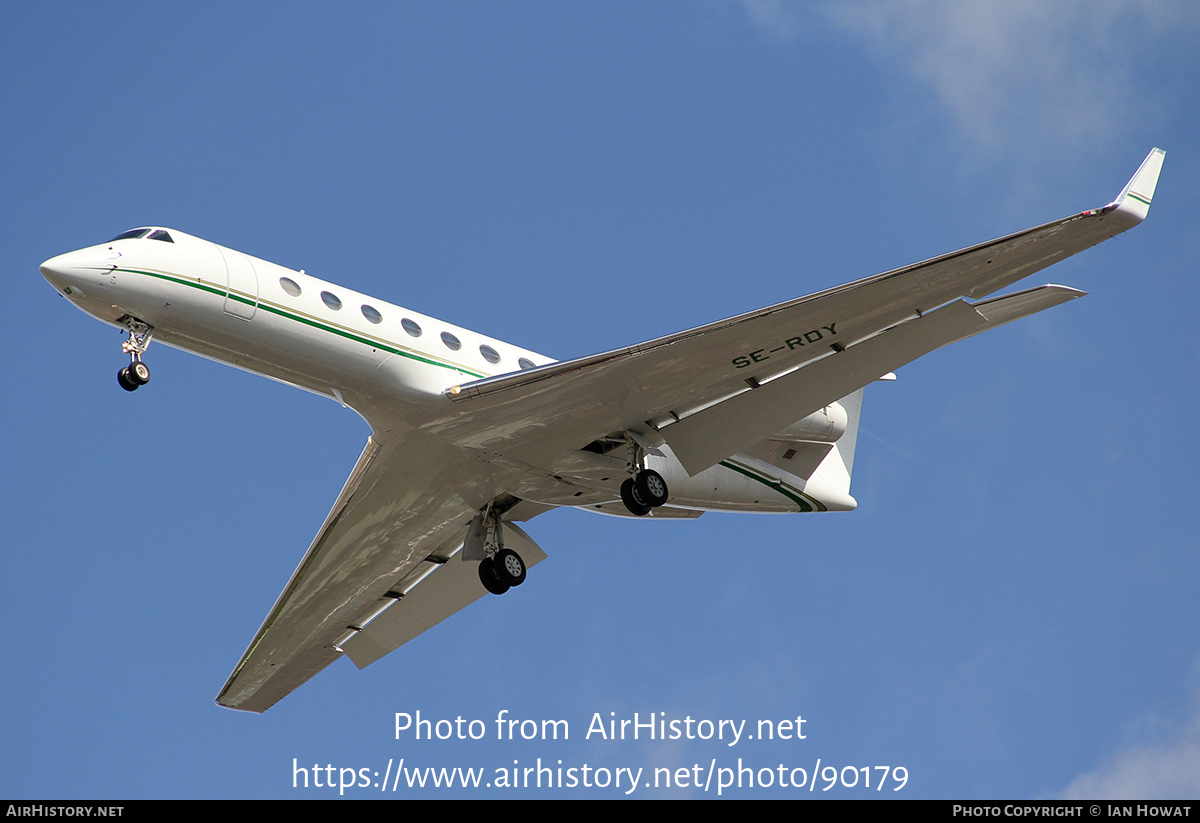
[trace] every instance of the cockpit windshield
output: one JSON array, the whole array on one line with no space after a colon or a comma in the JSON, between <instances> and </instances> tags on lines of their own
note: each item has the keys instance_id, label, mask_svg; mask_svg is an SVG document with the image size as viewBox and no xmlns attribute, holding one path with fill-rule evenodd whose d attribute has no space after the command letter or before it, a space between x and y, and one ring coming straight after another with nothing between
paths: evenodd
<instances>
[{"instance_id":1,"label":"cockpit windshield","mask_svg":"<svg viewBox=\"0 0 1200 823\"><path fill-rule=\"evenodd\" d=\"M118 240L129 239L134 239L143 237L152 230L148 228L139 228L137 229L129 230L122 233L111 239L109 242L114 242Z\"/></svg>"},{"instance_id":2,"label":"cockpit windshield","mask_svg":"<svg viewBox=\"0 0 1200 823\"><path fill-rule=\"evenodd\" d=\"M125 231L107 242L114 242L118 240L144 238L158 240L172 243L174 242L168 231L162 229L142 228Z\"/></svg>"}]
</instances>

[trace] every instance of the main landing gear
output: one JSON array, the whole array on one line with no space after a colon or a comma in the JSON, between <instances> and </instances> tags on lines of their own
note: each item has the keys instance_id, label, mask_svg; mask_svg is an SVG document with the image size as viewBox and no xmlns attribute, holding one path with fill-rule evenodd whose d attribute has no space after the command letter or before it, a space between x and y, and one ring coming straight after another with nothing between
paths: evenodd
<instances>
[{"instance_id":1,"label":"main landing gear","mask_svg":"<svg viewBox=\"0 0 1200 823\"><path fill-rule=\"evenodd\" d=\"M629 441L629 458L627 467L630 477L623 482L620 488L621 499L627 510L636 516L645 516L653 509L666 503L669 495L667 485L663 477L656 471L644 467L645 455L638 443L631 437Z\"/></svg>"},{"instance_id":2,"label":"main landing gear","mask_svg":"<svg viewBox=\"0 0 1200 823\"><path fill-rule=\"evenodd\" d=\"M527 573L526 564L517 552L503 547L502 530L499 512L490 505L482 516L478 516L467 539L468 543L475 543L472 552L478 549L478 544L475 540L481 540L484 557L479 564L478 572L481 583L488 592L498 595L503 594L512 587L521 585L525 581ZM469 550L464 545L464 551Z\"/></svg>"},{"instance_id":3,"label":"main landing gear","mask_svg":"<svg viewBox=\"0 0 1200 823\"><path fill-rule=\"evenodd\" d=\"M150 381L150 369L141 359L152 338L154 328L139 320L127 315L116 321L129 332L129 338L122 346L122 350L131 357L131 364L119 370L117 380L122 389L131 392Z\"/></svg>"},{"instance_id":4,"label":"main landing gear","mask_svg":"<svg viewBox=\"0 0 1200 823\"><path fill-rule=\"evenodd\" d=\"M479 567L479 575L481 582L490 593L498 595L503 594L508 591L510 587L517 586L524 582L526 578L527 570L524 562L516 552L508 549L502 549L493 556L490 556L481 561Z\"/></svg>"}]
</instances>

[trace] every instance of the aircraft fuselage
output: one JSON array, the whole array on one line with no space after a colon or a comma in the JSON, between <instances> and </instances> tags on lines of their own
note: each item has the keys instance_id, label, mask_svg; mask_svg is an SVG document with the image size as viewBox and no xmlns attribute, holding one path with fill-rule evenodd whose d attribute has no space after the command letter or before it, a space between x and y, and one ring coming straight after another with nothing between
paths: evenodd
<instances>
[{"instance_id":1,"label":"aircraft fuselage","mask_svg":"<svg viewBox=\"0 0 1200 823\"><path fill-rule=\"evenodd\" d=\"M357 411L372 425L374 439L417 429L446 410L450 387L496 375L555 363L554 359L175 230L157 228L51 258L40 267L42 275L79 309L111 325L124 326L132 319L152 327L154 340L323 395ZM667 509L658 516L696 516L703 510L787 512L853 509L853 497L815 477L800 478L754 455L737 455L691 478L663 445L661 456L646 456L646 466L662 473L672 493ZM552 464L488 469L496 494L507 492L541 503L623 515L618 493L626 454L619 448L608 454L585 450L582 442L579 451Z\"/></svg>"}]
</instances>

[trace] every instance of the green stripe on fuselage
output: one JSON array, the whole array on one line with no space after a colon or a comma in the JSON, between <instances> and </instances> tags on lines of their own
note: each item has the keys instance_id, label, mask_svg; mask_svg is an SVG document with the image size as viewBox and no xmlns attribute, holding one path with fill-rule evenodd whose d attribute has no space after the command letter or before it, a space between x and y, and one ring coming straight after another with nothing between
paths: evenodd
<instances>
[{"instance_id":1,"label":"green stripe on fuselage","mask_svg":"<svg viewBox=\"0 0 1200 823\"><path fill-rule=\"evenodd\" d=\"M190 287L219 296L225 296L247 305L254 306L279 316L367 345L426 364L449 369L477 378L483 378L487 376L459 365L437 361L427 356L399 347L389 342L362 336L358 333L285 308L276 304L253 298L242 293L211 287L200 282L165 273L117 267L116 271L143 275Z\"/></svg>"},{"instance_id":2,"label":"green stripe on fuselage","mask_svg":"<svg viewBox=\"0 0 1200 823\"><path fill-rule=\"evenodd\" d=\"M763 476L749 468L727 460L723 460L718 464L756 481L792 500L799 506L801 512L811 512L815 510L825 510L820 503L805 496L798 490L794 490L788 487L781 482Z\"/></svg>"}]
</instances>

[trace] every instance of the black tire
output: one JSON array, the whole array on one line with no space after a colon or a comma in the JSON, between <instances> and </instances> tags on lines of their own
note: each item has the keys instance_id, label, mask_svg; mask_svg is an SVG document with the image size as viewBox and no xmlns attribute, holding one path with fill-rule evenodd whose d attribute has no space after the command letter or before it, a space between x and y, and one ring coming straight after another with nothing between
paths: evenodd
<instances>
[{"instance_id":1,"label":"black tire","mask_svg":"<svg viewBox=\"0 0 1200 823\"><path fill-rule=\"evenodd\" d=\"M643 504L640 500L635 497L634 486L634 480L628 479L621 484L620 492L622 501L629 512L636 516L644 516L650 513L651 507Z\"/></svg>"},{"instance_id":2,"label":"black tire","mask_svg":"<svg viewBox=\"0 0 1200 823\"><path fill-rule=\"evenodd\" d=\"M138 385L144 385L150 381L150 369L141 361L136 361L127 368L127 376L130 381Z\"/></svg>"},{"instance_id":3,"label":"black tire","mask_svg":"<svg viewBox=\"0 0 1200 823\"><path fill-rule=\"evenodd\" d=\"M507 549L502 549L495 556L492 568L493 573L496 579L507 587L518 586L526 580L527 568L522 558L514 551Z\"/></svg>"},{"instance_id":4,"label":"black tire","mask_svg":"<svg viewBox=\"0 0 1200 823\"><path fill-rule=\"evenodd\" d=\"M130 378L128 367L124 367L119 370L117 379L121 388L129 392L135 391L140 386Z\"/></svg>"},{"instance_id":5,"label":"black tire","mask_svg":"<svg viewBox=\"0 0 1200 823\"><path fill-rule=\"evenodd\" d=\"M638 474L633 487L634 496L647 505L652 508L666 504L669 494L665 481L659 473L653 470L644 470Z\"/></svg>"},{"instance_id":6,"label":"black tire","mask_svg":"<svg viewBox=\"0 0 1200 823\"><path fill-rule=\"evenodd\" d=\"M496 595L501 595L508 591L509 586L500 582L495 576L493 562L492 558L486 558L479 564L479 577L482 584L487 591Z\"/></svg>"}]
</instances>

